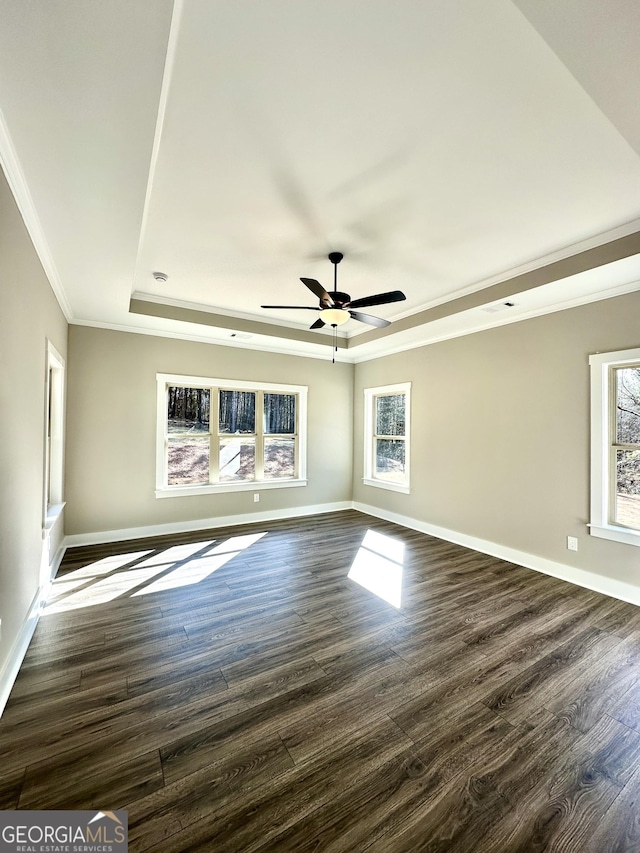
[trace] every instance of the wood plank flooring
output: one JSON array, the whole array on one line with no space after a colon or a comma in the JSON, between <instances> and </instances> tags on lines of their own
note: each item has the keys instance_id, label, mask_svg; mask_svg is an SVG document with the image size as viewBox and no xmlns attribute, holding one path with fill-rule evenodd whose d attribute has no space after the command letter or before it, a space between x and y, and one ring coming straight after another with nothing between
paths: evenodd
<instances>
[{"instance_id":1,"label":"wood plank flooring","mask_svg":"<svg viewBox=\"0 0 640 853\"><path fill-rule=\"evenodd\" d=\"M0 809L128 809L131 851L250 853L261 851L404 853L420 851L474 853L622 853L640 850L640 609L519 567L350 510L329 515L68 550L0 725ZM352 565L368 586L380 585L377 595L348 576ZM378 594L397 594L401 571L402 597L398 608Z\"/></svg>"}]
</instances>

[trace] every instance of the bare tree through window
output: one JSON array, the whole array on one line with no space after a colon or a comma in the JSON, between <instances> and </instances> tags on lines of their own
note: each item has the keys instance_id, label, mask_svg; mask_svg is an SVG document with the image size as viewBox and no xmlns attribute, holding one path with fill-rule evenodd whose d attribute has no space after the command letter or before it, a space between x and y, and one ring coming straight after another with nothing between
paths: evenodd
<instances>
[{"instance_id":1,"label":"bare tree through window","mask_svg":"<svg viewBox=\"0 0 640 853\"><path fill-rule=\"evenodd\" d=\"M214 481L227 483L252 481L258 479L294 479L296 474L297 420L297 394L202 388L171 385L167 387L167 453L168 485L203 485L211 483L212 469L216 472ZM212 425L212 403L214 408Z\"/></svg>"},{"instance_id":2,"label":"bare tree through window","mask_svg":"<svg viewBox=\"0 0 640 853\"><path fill-rule=\"evenodd\" d=\"M615 520L628 526L640 528L640 367L624 367L615 369L615 393L616 397L615 420Z\"/></svg>"}]
</instances>

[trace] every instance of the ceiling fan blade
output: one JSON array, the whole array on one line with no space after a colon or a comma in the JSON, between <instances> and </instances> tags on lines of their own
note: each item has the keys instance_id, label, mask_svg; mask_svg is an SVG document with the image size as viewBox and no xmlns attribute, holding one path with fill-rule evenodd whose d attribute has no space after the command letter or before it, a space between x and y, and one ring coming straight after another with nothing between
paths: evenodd
<instances>
[{"instance_id":1,"label":"ceiling fan blade","mask_svg":"<svg viewBox=\"0 0 640 853\"><path fill-rule=\"evenodd\" d=\"M323 310L319 307L302 306L284 305L261 305L260 307L264 309L287 309L308 310L312 310L316 311Z\"/></svg>"},{"instance_id":2,"label":"ceiling fan blade","mask_svg":"<svg viewBox=\"0 0 640 853\"><path fill-rule=\"evenodd\" d=\"M372 316L361 312L349 310L350 316L354 319L367 324L381 328L390 325L390 321Z\"/></svg>"},{"instance_id":3,"label":"ceiling fan blade","mask_svg":"<svg viewBox=\"0 0 640 853\"><path fill-rule=\"evenodd\" d=\"M317 329L321 328L325 326L325 324L323 320L319 318L310 326L310 329Z\"/></svg>"},{"instance_id":4,"label":"ceiling fan blade","mask_svg":"<svg viewBox=\"0 0 640 853\"><path fill-rule=\"evenodd\" d=\"M322 303L327 304L333 304L331 297L317 280L308 278L301 278L300 280L317 296Z\"/></svg>"},{"instance_id":5,"label":"ceiling fan blade","mask_svg":"<svg viewBox=\"0 0 640 853\"><path fill-rule=\"evenodd\" d=\"M349 305L350 308L369 307L392 303L402 301L406 299L406 296L400 291L393 291L353 300Z\"/></svg>"}]
</instances>

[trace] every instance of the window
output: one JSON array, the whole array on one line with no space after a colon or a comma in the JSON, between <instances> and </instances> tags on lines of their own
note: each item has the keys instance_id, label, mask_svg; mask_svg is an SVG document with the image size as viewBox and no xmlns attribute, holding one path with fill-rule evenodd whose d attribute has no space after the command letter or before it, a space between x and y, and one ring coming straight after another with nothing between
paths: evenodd
<instances>
[{"instance_id":1,"label":"window","mask_svg":"<svg viewBox=\"0 0 640 853\"><path fill-rule=\"evenodd\" d=\"M409 469L410 382L384 387L365 389L365 410L364 473L363 482L368 485L409 493Z\"/></svg>"},{"instance_id":2,"label":"window","mask_svg":"<svg viewBox=\"0 0 640 853\"><path fill-rule=\"evenodd\" d=\"M633 544L640 545L640 349L636 349L591 356L591 515L590 534L600 537Z\"/></svg>"},{"instance_id":3,"label":"window","mask_svg":"<svg viewBox=\"0 0 640 853\"><path fill-rule=\"evenodd\" d=\"M157 497L230 491L306 485L306 387L239 382L160 374L158 380Z\"/></svg>"}]
</instances>

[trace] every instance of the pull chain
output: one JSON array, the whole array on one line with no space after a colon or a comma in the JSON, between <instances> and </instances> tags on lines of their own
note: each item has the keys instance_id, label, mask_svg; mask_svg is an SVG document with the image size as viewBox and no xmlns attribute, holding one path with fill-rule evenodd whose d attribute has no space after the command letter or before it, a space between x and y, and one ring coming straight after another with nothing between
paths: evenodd
<instances>
[{"instance_id":1,"label":"pull chain","mask_svg":"<svg viewBox=\"0 0 640 853\"><path fill-rule=\"evenodd\" d=\"M335 353L337 353L337 324L332 324L333 333L332 352L332 363L336 364L335 363Z\"/></svg>"}]
</instances>

